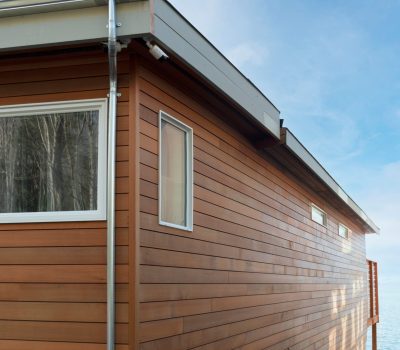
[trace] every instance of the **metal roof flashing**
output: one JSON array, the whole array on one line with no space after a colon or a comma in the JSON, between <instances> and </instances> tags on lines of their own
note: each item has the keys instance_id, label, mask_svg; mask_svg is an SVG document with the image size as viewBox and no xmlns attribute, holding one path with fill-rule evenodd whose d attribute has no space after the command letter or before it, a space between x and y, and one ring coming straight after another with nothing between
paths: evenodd
<instances>
[{"instance_id":1,"label":"metal roof flashing","mask_svg":"<svg viewBox=\"0 0 400 350\"><path fill-rule=\"evenodd\" d=\"M0 18L0 52L9 52L33 49L85 43L102 42L108 37L107 25L108 13L108 6L82 6L90 3L86 0L76 2L69 2L60 7L56 5L46 7L46 11L36 13L37 9L20 8L10 16ZM119 37L137 37L149 32L151 27L150 22L150 9L148 1L132 1L118 4L117 10L118 18L123 24L119 30ZM4 10L0 10L0 14L9 13ZM29 14L24 11L30 10Z\"/></svg>"},{"instance_id":2,"label":"metal roof flashing","mask_svg":"<svg viewBox=\"0 0 400 350\"><path fill-rule=\"evenodd\" d=\"M159 43L189 66L196 71L224 94L228 98L232 100L266 128L269 134L273 136L276 140L280 140L280 112L256 86L248 79L197 30L166 0L153 0L153 35Z\"/></svg>"},{"instance_id":3,"label":"metal roof flashing","mask_svg":"<svg viewBox=\"0 0 400 350\"><path fill-rule=\"evenodd\" d=\"M278 141L280 137L279 110L232 64L166 0L118 0L117 17L122 26L118 30L118 36L126 38L143 37L149 37L153 38L170 53L174 55L208 81L245 112L265 127L266 131ZM8 0L0 2L0 37L0 52L69 44L102 41L107 37L106 21L107 17L107 11L106 0Z\"/></svg>"},{"instance_id":4,"label":"metal roof flashing","mask_svg":"<svg viewBox=\"0 0 400 350\"><path fill-rule=\"evenodd\" d=\"M108 2L107 0L0 0L0 17L9 17L42 13L60 11L72 9L84 8L98 6L106 6ZM117 3L123 3L136 1L140 0L116 0Z\"/></svg>"},{"instance_id":5,"label":"metal roof flashing","mask_svg":"<svg viewBox=\"0 0 400 350\"><path fill-rule=\"evenodd\" d=\"M318 178L349 208L362 220L369 229L369 233L373 233L380 234L380 229L340 186L333 178L315 158L287 128L281 128L281 143L305 165Z\"/></svg>"},{"instance_id":6,"label":"metal roof flashing","mask_svg":"<svg viewBox=\"0 0 400 350\"><path fill-rule=\"evenodd\" d=\"M133 38L138 37L154 39L160 46L194 71L219 91L229 101L240 108L247 116L253 119L263 132L266 132L276 140L281 142L323 182L374 232L379 232L379 229L292 134L285 128L281 131L279 110L270 102L266 96L229 61L166 0L117 0L117 17L122 26L118 28L118 37L123 38ZM10 52L18 50L104 41L107 36L107 0L0 0L0 52Z\"/></svg>"}]
</instances>

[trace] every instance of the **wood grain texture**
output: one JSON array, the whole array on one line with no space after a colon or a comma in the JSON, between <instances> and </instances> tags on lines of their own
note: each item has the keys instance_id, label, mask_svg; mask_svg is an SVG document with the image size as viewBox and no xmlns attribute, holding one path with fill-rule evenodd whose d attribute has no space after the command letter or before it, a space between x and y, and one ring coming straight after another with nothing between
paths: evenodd
<instances>
[{"instance_id":1,"label":"wood grain texture","mask_svg":"<svg viewBox=\"0 0 400 350\"><path fill-rule=\"evenodd\" d=\"M70 350L104 350L106 339L106 222L83 222L19 224L0 224L0 349L15 350L33 349ZM11 60L0 60L0 105L6 105L97 98L106 98L108 91L108 66L106 53L99 51L87 53L54 55L31 58L18 58ZM116 310L118 350L128 350L129 308L129 283L128 279L129 249L128 217L130 192L129 181L129 148L130 144L129 129L129 57L125 54L120 56L119 69L119 90L122 94L118 101L117 112L117 161L116 168L118 193L116 197L116 261L117 265Z\"/></svg>"},{"instance_id":2,"label":"wood grain texture","mask_svg":"<svg viewBox=\"0 0 400 350\"><path fill-rule=\"evenodd\" d=\"M227 117L239 113L221 100L215 107L210 102L216 99L213 93L168 65L124 53L120 57L117 133L116 228L117 317L116 350L263 349L278 350L365 349L368 311L368 298L364 235L359 225L296 179L291 173L253 146L250 134L252 127L246 127L246 138ZM66 223L0 224L0 350L104 350L106 338L106 222L70 222ZM61 54L56 57L24 58L1 60L0 67L0 105L107 97L107 60L104 53L89 53ZM165 111L194 129L194 231L189 232L158 225L158 114L159 110ZM311 201L328 213L327 227L312 222L310 215ZM338 223L344 224L353 231L347 241L338 235Z\"/></svg>"},{"instance_id":3,"label":"wood grain texture","mask_svg":"<svg viewBox=\"0 0 400 350\"><path fill-rule=\"evenodd\" d=\"M200 349L216 350L225 349L365 349L368 308L365 256L365 241L362 227L311 190L253 146L251 142L219 117L218 113L202 99L194 98L198 85L189 82L181 83L185 79L174 71L165 73L144 61L139 69L140 163L140 350L166 349L177 350ZM158 225L158 113L161 109L194 129L194 231L189 232ZM315 203L328 213L328 222L326 227L311 221L310 203ZM338 223L343 223L353 231L347 241L338 235Z\"/></svg>"},{"instance_id":4,"label":"wood grain texture","mask_svg":"<svg viewBox=\"0 0 400 350\"><path fill-rule=\"evenodd\" d=\"M104 344L86 343L60 342L38 341L30 341L8 340L2 340L0 343L0 350L104 350ZM127 350L129 349L127 345L116 345L115 350Z\"/></svg>"}]
</instances>

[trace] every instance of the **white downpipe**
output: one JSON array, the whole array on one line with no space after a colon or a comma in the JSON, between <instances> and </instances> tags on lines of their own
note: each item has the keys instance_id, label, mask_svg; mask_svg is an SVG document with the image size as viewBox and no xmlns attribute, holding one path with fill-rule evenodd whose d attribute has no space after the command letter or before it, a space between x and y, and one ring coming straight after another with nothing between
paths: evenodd
<instances>
[{"instance_id":1,"label":"white downpipe","mask_svg":"<svg viewBox=\"0 0 400 350\"><path fill-rule=\"evenodd\" d=\"M117 42L117 38L116 7L115 0L108 0L108 48L109 70L109 93L108 116L108 160L107 183L107 350L114 350L115 346L115 180L116 140L116 120L117 98L117 54L120 48Z\"/></svg>"}]
</instances>

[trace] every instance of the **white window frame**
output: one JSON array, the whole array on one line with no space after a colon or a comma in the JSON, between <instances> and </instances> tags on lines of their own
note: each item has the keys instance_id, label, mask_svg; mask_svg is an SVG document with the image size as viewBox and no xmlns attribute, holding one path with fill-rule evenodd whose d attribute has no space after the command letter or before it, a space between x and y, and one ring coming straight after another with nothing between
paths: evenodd
<instances>
[{"instance_id":1,"label":"white window frame","mask_svg":"<svg viewBox=\"0 0 400 350\"><path fill-rule=\"evenodd\" d=\"M338 235L343 238L346 239L348 239L350 235L351 230L345 225L341 223L339 223L338 226ZM346 231L346 235L344 236L340 234L340 227L343 227Z\"/></svg>"},{"instance_id":2,"label":"white window frame","mask_svg":"<svg viewBox=\"0 0 400 350\"><path fill-rule=\"evenodd\" d=\"M188 231L193 231L193 129L167 113L161 110L159 112L159 159L158 170L159 176L158 195L159 209L158 207L159 224L162 225ZM163 120L171 124L185 132L186 138L186 165L187 163L186 172L186 226L172 223L166 222L161 219L161 196L162 192L161 183L162 185L161 176L162 152L162 132L161 128L162 120Z\"/></svg>"},{"instance_id":3,"label":"white window frame","mask_svg":"<svg viewBox=\"0 0 400 350\"><path fill-rule=\"evenodd\" d=\"M60 211L38 212L4 213L0 213L0 223L22 223L45 222L88 221L99 221L106 220L106 201L107 167L107 99L92 99L88 100L78 100L54 102L0 106L0 118L5 117L35 116L50 113L64 113L85 111L92 110L99 110L98 156L97 197L97 210L77 211Z\"/></svg>"},{"instance_id":4,"label":"white window frame","mask_svg":"<svg viewBox=\"0 0 400 350\"><path fill-rule=\"evenodd\" d=\"M327 227L327 213L319 207L313 203L312 202L310 206L311 210L311 220L316 223L325 227ZM323 217L324 219L322 224L319 222L313 219L313 210L316 210L323 214Z\"/></svg>"}]
</instances>

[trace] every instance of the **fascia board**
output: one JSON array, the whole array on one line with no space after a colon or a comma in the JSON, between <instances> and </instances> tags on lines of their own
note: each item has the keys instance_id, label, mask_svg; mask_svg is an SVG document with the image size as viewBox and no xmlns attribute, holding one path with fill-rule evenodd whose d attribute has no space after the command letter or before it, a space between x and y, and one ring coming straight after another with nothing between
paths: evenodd
<instances>
[{"instance_id":1,"label":"fascia board","mask_svg":"<svg viewBox=\"0 0 400 350\"><path fill-rule=\"evenodd\" d=\"M371 233L375 233L379 234L380 230L372 220L367 215L350 197L314 157L287 128L282 128L281 142L304 164L321 180L361 219L371 229Z\"/></svg>"},{"instance_id":2,"label":"fascia board","mask_svg":"<svg viewBox=\"0 0 400 350\"><path fill-rule=\"evenodd\" d=\"M12 1L0 2L0 18L33 14L40 13L60 11L71 9L85 8L88 7L99 6L100 4L95 2L97 0L52 0L44 1L22 0L14 0ZM106 5L105 1L102 5Z\"/></svg>"},{"instance_id":3,"label":"fascia board","mask_svg":"<svg viewBox=\"0 0 400 350\"><path fill-rule=\"evenodd\" d=\"M59 11L82 8L100 6L105 6L108 4L108 0L0 0L0 18L7 17L49 12ZM122 3L140 1L144 0L116 0L116 4Z\"/></svg>"},{"instance_id":4,"label":"fascia board","mask_svg":"<svg viewBox=\"0 0 400 350\"><path fill-rule=\"evenodd\" d=\"M228 98L242 108L264 127L268 133L279 139L280 131L279 112L272 103L196 30L165 0L152 0L123 3L119 3L117 7L117 17L122 26L118 30L118 37L135 37L146 36L154 38L164 47L196 71ZM0 22L0 52L42 47L49 46L105 41L108 34L106 26L108 17L108 10L107 6L92 7L9 17L2 18Z\"/></svg>"},{"instance_id":5,"label":"fascia board","mask_svg":"<svg viewBox=\"0 0 400 350\"><path fill-rule=\"evenodd\" d=\"M52 12L2 18L0 22L0 51L8 51L47 46L54 45L62 45L71 43L92 42L106 40L108 35L108 31L106 26L108 22L108 10L107 6L94 7ZM118 30L118 37L130 37L141 36L150 32L151 28L151 23L150 6L148 1L122 3L117 6L117 17L122 26Z\"/></svg>"},{"instance_id":6,"label":"fascia board","mask_svg":"<svg viewBox=\"0 0 400 350\"><path fill-rule=\"evenodd\" d=\"M219 90L239 105L263 125L275 138L279 139L280 135L280 131L279 110L246 78L211 44L195 29L168 3L164 0L153 0L153 16L154 25L152 33L157 40L168 50L178 57L186 64L191 67Z\"/></svg>"}]
</instances>

